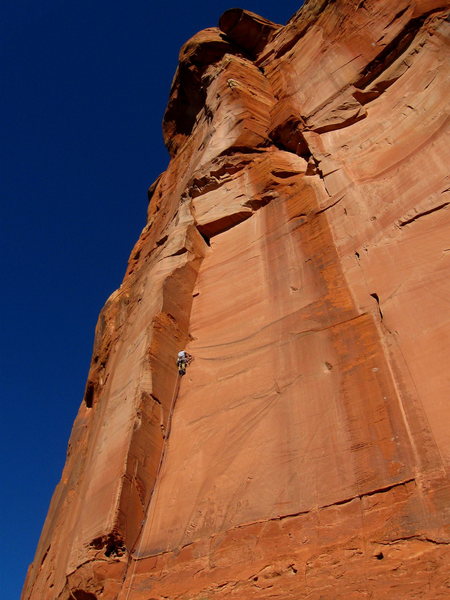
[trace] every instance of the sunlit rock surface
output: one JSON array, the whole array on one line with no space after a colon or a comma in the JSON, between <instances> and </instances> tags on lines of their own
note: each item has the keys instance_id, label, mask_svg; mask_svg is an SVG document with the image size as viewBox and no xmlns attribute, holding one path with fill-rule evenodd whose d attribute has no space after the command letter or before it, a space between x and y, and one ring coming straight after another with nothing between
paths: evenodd
<instances>
[{"instance_id":1,"label":"sunlit rock surface","mask_svg":"<svg viewBox=\"0 0 450 600\"><path fill-rule=\"evenodd\" d=\"M450 244L448 102L450 95L448 2L428 0L310 0L284 27L237 8L222 15L219 27L202 31L183 46L164 121L164 136L172 158L168 168L149 190L149 219L131 255L123 285L108 299L99 319L86 393L73 429L62 479L56 489L22 600L193 600L269 598L283 600L446 599L450 596L449 553L450 494L449 467ZM195 357L185 377L178 379L174 359L183 346Z\"/></svg>"}]
</instances>

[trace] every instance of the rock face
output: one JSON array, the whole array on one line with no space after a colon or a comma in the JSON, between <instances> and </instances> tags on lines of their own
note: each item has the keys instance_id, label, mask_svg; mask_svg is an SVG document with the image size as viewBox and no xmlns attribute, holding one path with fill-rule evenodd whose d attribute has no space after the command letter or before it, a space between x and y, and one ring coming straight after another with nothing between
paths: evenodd
<instances>
[{"instance_id":1,"label":"rock face","mask_svg":"<svg viewBox=\"0 0 450 600\"><path fill-rule=\"evenodd\" d=\"M23 591L22 600L210 600L218 598L300 600L412 598L443 599L450 596L450 481L449 394L450 202L448 174L449 22L444 0L309 0L283 28L247 11L232 9L220 18L220 26L202 31L183 46L164 121L164 136L172 158L167 170L150 188L148 221L132 253L123 285L110 297L100 315L86 393L71 435L66 463ZM185 377L178 378L174 358L183 346L195 357Z\"/></svg>"}]
</instances>

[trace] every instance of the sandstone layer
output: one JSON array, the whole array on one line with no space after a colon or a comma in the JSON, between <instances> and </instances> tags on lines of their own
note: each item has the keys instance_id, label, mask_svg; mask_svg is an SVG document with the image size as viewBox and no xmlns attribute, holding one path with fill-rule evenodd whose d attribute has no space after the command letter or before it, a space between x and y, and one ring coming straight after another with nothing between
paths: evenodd
<instances>
[{"instance_id":1,"label":"sandstone layer","mask_svg":"<svg viewBox=\"0 0 450 600\"><path fill-rule=\"evenodd\" d=\"M150 188L148 220L132 253L123 284L108 300L99 318L86 392L70 440L67 458L23 592L22 600L204 600L208 599L353 600L388 598L443 600L450 595L449 369L446 365L450 351L450 245L448 103L450 95L448 2L431 0L309 0L284 27L241 9L226 11L217 27L204 30L183 45L164 120L164 137L171 156L169 167ZM183 346L195 357L184 378L178 377L174 358Z\"/></svg>"}]
</instances>

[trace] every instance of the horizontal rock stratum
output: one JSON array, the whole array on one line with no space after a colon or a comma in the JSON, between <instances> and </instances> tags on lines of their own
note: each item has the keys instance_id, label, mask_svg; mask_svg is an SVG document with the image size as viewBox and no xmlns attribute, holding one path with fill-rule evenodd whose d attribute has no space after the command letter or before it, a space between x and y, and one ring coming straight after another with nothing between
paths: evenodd
<instances>
[{"instance_id":1,"label":"horizontal rock stratum","mask_svg":"<svg viewBox=\"0 0 450 600\"><path fill-rule=\"evenodd\" d=\"M219 600L227 598L291 600L448 599L450 595L450 439L449 435L450 275L450 145L448 137L449 57L448 2L431 0L309 0L284 27L240 8L225 12L217 26L198 33L183 46L164 119L164 137L171 156L169 167L150 188L148 220L132 253L122 286L109 298L99 318L86 393L73 428L66 461L22 595L22 600ZM178 377L175 360L182 347L195 357L185 377Z\"/></svg>"}]
</instances>

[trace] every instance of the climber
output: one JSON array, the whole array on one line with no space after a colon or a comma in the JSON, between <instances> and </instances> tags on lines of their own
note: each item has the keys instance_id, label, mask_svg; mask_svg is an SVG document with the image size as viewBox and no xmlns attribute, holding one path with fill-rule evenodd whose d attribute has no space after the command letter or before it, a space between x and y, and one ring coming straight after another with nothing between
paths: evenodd
<instances>
[{"instance_id":1,"label":"climber","mask_svg":"<svg viewBox=\"0 0 450 600\"><path fill-rule=\"evenodd\" d=\"M192 360L192 356L189 354L184 350L178 352L177 363L178 371L180 376L181 376L185 375L187 366Z\"/></svg>"}]
</instances>

